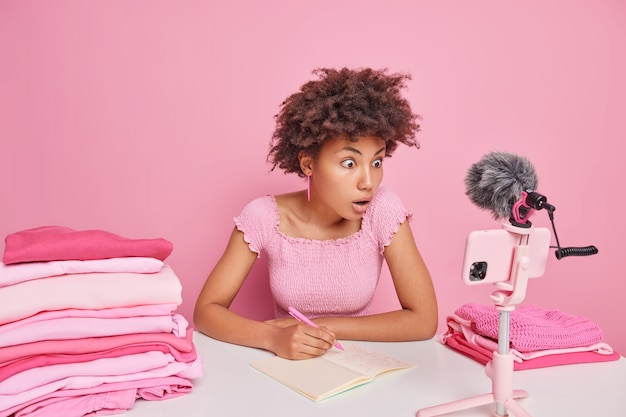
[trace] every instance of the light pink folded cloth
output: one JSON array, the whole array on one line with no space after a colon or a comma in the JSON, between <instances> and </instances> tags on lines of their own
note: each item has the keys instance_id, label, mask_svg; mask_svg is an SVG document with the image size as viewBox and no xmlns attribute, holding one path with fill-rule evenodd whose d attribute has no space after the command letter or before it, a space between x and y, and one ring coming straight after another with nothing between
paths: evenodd
<instances>
[{"instance_id":1,"label":"light pink folded cloth","mask_svg":"<svg viewBox=\"0 0 626 417\"><path fill-rule=\"evenodd\" d=\"M131 357L125 357L97 360L98 367L93 368L93 374L83 375L80 371L82 366L78 368L80 375L70 376L37 386L31 389L20 390L15 394L0 395L0 417L8 416L16 406L22 406L31 401L61 390L68 390L72 391L96 387L106 383L112 383L136 381L147 379L177 376L188 379L194 379L202 377L202 362L200 358L191 363L182 363L174 361L168 361L165 356L161 356L164 365L149 369L152 365L152 360L150 364L141 362L125 361ZM19 382L24 382L27 386L39 382L28 379L24 381L20 378ZM128 372L123 374L114 374L119 365L120 372ZM49 376L43 374L38 377L44 379ZM112 369L113 374L107 374L107 369ZM159 358L148 358L153 359L159 360Z\"/></svg>"},{"instance_id":2,"label":"light pink folded cloth","mask_svg":"<svg viewBox=\"0 0 626 417\"><path fill-rule=\"evenodd\" d=\"M3 263L7 265L24 262L67 260L88 260L136 256L143 257L152 257L163 261L170 255L173 249L173 244L168 240L161 238L139 239L129 239L104 230L85 230L79 231L63 226L43 226L35 228L16 232L6 236Z\"/></svg>"},{"instance_id":3,"label":"light pink folded cloth","mask_svg":"<svg viewBox=\"0 0 626 417\"><path fill-rule=\"evenodd\" d=\"M0 325L25 318L43 311L71 309L100 309L151 304L173 304L180 305L182 301L182 284L169 265L165 265L159 272L148 274L126 273L93 273L71 274L38 279L0 288Z\"/></svg>"},{"instance_id":4,"label":"light pink folded cloth","mask_svg":"<svg viewBox=\"0 0 626 417\"><path fill-rule=\"evenodd\" d=\"M568 348L592 345L602 341L604 336L602 331L597 325L587 318L570 314L554 309L546 309L541 307L529 305L521 305L510 313L510 346L521 352L531 352L539 350ZM499 311L492 305L470 303L462 306L455 311L455 315L469 322L472 330L478 334L492 339L497 340L499 325Z\"/></svg>"},{"instance_id":5,"label":"light pink folded cloth","mask_svg":"<svg viewBox=\"0 0 626 417\"><path fill-rule=\"evenodd\" d=\"M44 356L49 357L59 356L64 357L74 357L82 355L96 354L130 346L160 344L171 346L176 350L182 352L191 352L193 348L192 337L193 332L190 328L185 333L184 339L172 333L137 333L111 336L82 338L78 344L75 340L42 340L30 343L0 348L0 363L6 364L25 359Z\"/></svg>"},{"instance_id":6,"label":"light pink folded cloth","mask_svg":"<svg viewBox=\"0 0 626 417\"><path fill-rule=\"evenodd\" d=\"M81 261L77 260L19 263L18 264L6 265L0 262L0 287L11 285L35 279L62 275L67 274L102 272L110 273L115 272L148 273L154 273L159 271L164 265L162 261L155 258L135 257L128 257L124 258L117 258L90 260Z\"/></svg>"},{"instance_id":7,"label":"light pink folded cloth","mask_svg":"<svg viewBox=\"0 0 626 417\"><path fill-rule=\"evenodd\" d=\"M108 308L99 310L81 309L68 309L48 311L44 311L23 319L0 325L0 339L5 334L26 325L38 322L44 322L55 319L72 317L111 318L133 317L156 316L163 316L174 313L177 308L177 304L148 304L129 307Z\"/></svg>"},{"instance_id":8,"label":"light pink folded cloth","mask_svg":"<svg viewBox=\"0 0 626 417\"><path fill-rule=\"evenodd\" d=\"M512 347L509 351L513 358L514 370L520 370L578 363L601 362L611 361L619 359L620 355L613 350L611 346L603 342L599 342L591 345L566 348L538 350L530 352L521 352ZM471 327L471 322L461 318L454 313L446 318L448 329L440 338L442 343L483 364L487 363L493 359L493 353L499 349L497 341L483 336L475 332Z\"/></svg>"},{"instance_id":9,"label":"light pink folded cloth","mask_svg":"<svg viewBox=\"0 0 626 417\"><path fill-rule=\"evenodd\" d=\"M86 417L121 414L131 409L139 395L138 390L134 389L126 389L110 392L106 392L76 396L74 397L48 398L32 404L15 413L13 417L48 417L52 416L75 417Z\"/></svg>"},{"instance_id":10,"label":"light pink folded cloth","mask_svg":"<svg viewBox=\"0 0 626 417\"><path fill-rule=\"evenodd\" d=\"M191 380L177 376L169 376L144 379L124 382L104 383L94 387L79 389L65 390L61 389L41 396L0 412L0 417L12 416L17 417L38 417L61 416L73 417L111 414L128 410L134 405L135 399L154 400L161 400L176 397L190 393L193 386Z\"/></svg>"},{"instance_id":11,"label":"light pink folded cloth","mask_svg":"<svg viewBox=\"0 0 626 417\"><path fill-rule=\"evenodd\" d=\"M456 334L460 334L471 344L491 352L498 350L498 341L480 334L474 331L471 326L472 322L453 314L448 316L446 322L449 330L441 336L442 342L446 344L446 339L451 336ZM598 342L590 345L585 345L562 348L554 348L529 351L519 351L513 346L510 347L510 351L513 355L515 361L520 362L527 360L536 359L543 356L558 354L584 352L590 352L605 356L614 354L613 348L605 342Z\"/></svg>"},{"instance_id":12,"label":"light pink folded cloth","mask_svg":"<svg viewBox=\"0 0 626 417\"><path fill-rule=\"evenodd\" d=\"M52 365L29 369L14 375L0 382L0 399L10 395L17 395L25 391L32 390L45 385L69 378L79 377L118 376L126 376L161 368L175 362L173 356L167 353L151 351L111 358L102 358L80 363L71 363Z\"/></svg>"},{"instance_id":13,"label":"light pink folded cloth","mask_svg":"<svg viewBox=\"0 0 626 417\"><path fill-rule=\"evenodd\" d=\"M29 369L52 365L85 362L105 358L111 358L140 353L155 351L171 354L178 362L192 362L198 357L192 339L193 331L187 331L184 339L170 333L164 334L173 337L167 340L175 342L175 344L157 341L157 335L161 340L164 333L156 334L152 333L148 334L152 339L146 338L146 342L133 343L100 351L75 354L44 353L37 355L32 355L13 360L9 362L0 363L0 382L11 376ZM83 345L86 341L82 338L78 344L75 340L70 341L75 345ZM108 339L120 336L99 337L98 339ZM28 349L28 345L17 345L18 348L24 346ZM89 338L87 345L95 338Z\"/></svg>"},{"instance_id":14,"label":"light pink folded cloth","mask_svg":"<svg viewBox=\"0 0 626 417\"><path fill-rule=\"evenodd\" d=\"M621 356L616 352L609 354L599 354L595 351L573 351L571 352L555 353L526 360L521 360L516 356L513 365L515 371L565 365L586 363L605 362L618 360ZM484 365L485 365L493 359L494 351L467 341L463 335L459 333L454 333L449 335L442 341L448 346L453 349Z\"/></svg>"},{"instance_id":15,"label":"light pink folded cloth","mask_svg":"<svg viewBox=\"0 0 626 417\"><path fill-rule=\"evenodd\" d=\"M0 339L0 346L4 347L34 342L40 340L55 340L70 339L79 340L86 337L98 337L137 333L173 333L183 338L189 324L183 316L175 313L170 315L158 316L112 318L74 317L62 317L41 322L35 322L16 328L10 332L4 333Z\"/></svg>"}]
</instances>

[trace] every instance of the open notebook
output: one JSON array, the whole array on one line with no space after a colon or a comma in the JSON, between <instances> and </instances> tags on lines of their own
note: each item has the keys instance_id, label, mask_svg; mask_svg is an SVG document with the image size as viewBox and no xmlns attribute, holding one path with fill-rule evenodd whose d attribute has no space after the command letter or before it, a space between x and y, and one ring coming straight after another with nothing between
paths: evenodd
<instances>
[{"instance_id":1,"label":"open notebook","mask_svg":"<svg viewBox=\"0 0 626 417\"><path fill-rule=\"evenodd\" d=\"M366 383L373 381L375 377L385 372L410 368L415 365L372 350L359 345L346 343L343 350L331 349L322 356L306 360L289 360L275 356L252 362L251 366L290 388L314 401L319 401Z\"/></svg>"}]
</instances>

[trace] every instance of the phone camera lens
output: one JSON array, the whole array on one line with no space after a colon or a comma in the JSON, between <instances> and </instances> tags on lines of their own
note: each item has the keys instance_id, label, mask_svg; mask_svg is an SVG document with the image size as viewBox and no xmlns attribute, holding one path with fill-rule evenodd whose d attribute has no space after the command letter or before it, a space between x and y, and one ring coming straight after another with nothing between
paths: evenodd
<instances>
[{"instance_id":1,"label":"phone camera lens","mask_svg":"<svg viewBox=\"0 0 626 417\"><path fill-rule=\"evenodd\" d=\"M470 281L481 281L485 279L487 271L487 263L483 261L479 262L475 262L471 265L469 274L470 276Z\"/></svg>"}]
</instances>

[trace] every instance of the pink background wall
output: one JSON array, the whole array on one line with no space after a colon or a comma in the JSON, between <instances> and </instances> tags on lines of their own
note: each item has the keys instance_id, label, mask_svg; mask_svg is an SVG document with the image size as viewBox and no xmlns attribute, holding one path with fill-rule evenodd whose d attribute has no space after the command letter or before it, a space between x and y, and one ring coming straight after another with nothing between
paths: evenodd
<instances>
[{"instance_id":1,"label":"pink background wall","mask_svg":"<svg viewBox=\"0 0 626 417\"><path fill-rule=\"evenodd\" d=\"M626 137L626 97L626 6L622 0L501 2L497 1L276 1L25 1L3 0L0 5L0 236L26 228L55 224L81 229L104 229L128 237L166 237L176 248L168 260L184 284L182 312L190 319L197 292L222 251L233 224L231 219L252 197L304 187L299 178L268 172L265 158L278 104L311 76L311 70L320 66L382 67L414 74L407 94L416 111L423 116L422 150L402 148L386 164L385 184L394 188L416 214L412 228L433 276L439 297L441 320L464 302L488 302L491 286L465 287L459 276L465 237L470 230L501 227L486 211L479 210L465 197L463 180L470 165L494 149L523 154L533 162L539 174L540 189L556 207L556 227L564 246L596 245L601 251L595 257L557 260L551 255L545 276L531 281L526 302L590 317L605 330L606 340L622 353L626 352L623 318L626 283L622 269L625 202L623 141ZM234 307L252 317L269 317L271 312L262 261L255 269ZM379 310L397 306L386 271L376 300ZM545 211L534 216L534 225L550 227Z\"/></svg>"}]
</instances>

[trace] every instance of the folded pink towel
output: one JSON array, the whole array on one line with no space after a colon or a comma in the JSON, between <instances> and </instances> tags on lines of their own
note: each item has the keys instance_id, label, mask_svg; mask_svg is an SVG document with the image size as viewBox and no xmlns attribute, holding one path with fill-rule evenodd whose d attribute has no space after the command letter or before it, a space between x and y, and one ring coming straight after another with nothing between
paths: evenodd
<instances>
[{"instance_id":1,"label":"folded pink towel","mask_svg":"<svg viewBox=\"0 0 626 417\"><path fill-rule=\"evenodd\" d=\"M521 352L530 352L548 349L558 349L592 345L603 340L604 335L601 329L590 320L584 317L569 314L553 309L547 309L535 306L522 305L517 307L510 315L510 339L511 347ZM497 340L499 323L499 311L492 305L487 305L470 303L462 306L454 312L461 318L471 322L471 329L482 336Z\"/></svg>"},{"instance_id":2,"label":"folded pink towel","mask_svg":"<svg viewBox=\"0 0 626 417\"><path fill-rule=\"evenodd\" d=\"M7 265L24 262L68 260L90 260L123 257L151 257L163 261L170 255L173 249L173 244L164 238L142 239L130 239L102 230L88 230L78 231L62 226L43 226L13 233L6 236L3 263Z\"/></svg>"}]
</instances>

